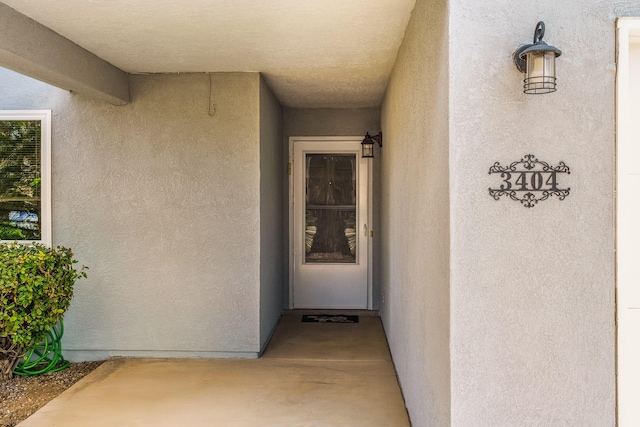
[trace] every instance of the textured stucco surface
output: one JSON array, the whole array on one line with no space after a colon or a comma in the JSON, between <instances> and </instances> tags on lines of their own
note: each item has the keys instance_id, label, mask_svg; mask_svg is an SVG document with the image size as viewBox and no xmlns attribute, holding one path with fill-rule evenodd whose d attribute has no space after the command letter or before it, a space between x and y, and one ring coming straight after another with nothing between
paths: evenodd
<instances>
[{"instance_id":1,"label":"textured stucco surface","mask_svg":"<svg viewBox=\"0 0 640 427\"><path fill-rule=\"evenodd\" d=\"M538 1L533 5L499 0L484 3L470 0L418 0L385 95L381 113L386 145L373 165L382 164L382 291L385 296L381 311L413 426L615 425L614 222L614 131L615 17L640 15L637 0ZM213 81L215 116L206 114L208 83L202 75L134 77L133 104L118 108L89 101L39 83L30 83L27 96L1 97L0 108L54 108L54 243L73 246L82 262L92 266L90 279L80 286L68 317L68 344L84 340L98 350L104 341L145 351L177 338L177 348L254 353L260 346L259 314L253 310L261 300L258 264L260 201L258 106L246 112L246 102L257 104L259 78L219 74ZM552 198L529 210L512 200L493 201L487 190L498 178L487 173L493 162L508 163L530 153L550 163L567 162L572 174L561 179L573 190L564 202ZM559 92L541 96L525 96L521 91L522 77L512 64L511 54L519 44L530 43L535 23L542 18L547 24L546 40L564 51L558 62ZM284 108L284 135L330 135L376 133L376 110L324 110ZM175 194L187 194L189 205L212 228L186 242L171 228L165 229L183 209L172 204L166 215L159 205ZM195 175L175 173L180 158L222 171L213 178L201 167ZM214 196L215 214L195 202L191 188L202 188ZM175 175L150 184L144 160ZM12 92L23 77L2 73L0 93ZM238 218L248 221L237 240L231 231ZM201 148L203 130L215 154ZM168 140L177 141L190 150L175 150ZM221 299L209 307L209 290ZM186 302L176 288L195 295ZM253 85L254 91L245 94L243 85ZM251 115L251 125L237 129ZM189 279L203 280L198 288Z\"/></svg>"},{"instance_id":2,"label":"textured stucco surface","mask_svg":"<svg viewBox=\"0 0 640 427\"><path fill-rule=\"evenodd\" d=\"M121 69L133 73L224 72L246 71L261 72L282 104L293 107L367 107L379 105L415 0L324 0L320 2L293 0L192 0L185 2L170 0L112 0L104 2L80 0L51 1L47 0L4 0L7 4L39 22Z\"/></svg>"},{"instance_id":3,"label":"textured stucco surface","mask_svg":"<svg viewBox=\"0 0 640 427\"><path fill-rule=\"evenodd\" d=\"M132 103L121 108L88 100L4 70L1 108L51 108L53 112L53 244L71 246L82 263L90 266L89 278L78 283L70 310L65 317L65 350L73 358L76 349L80 358L119 354L162 356L212 355L255 356L260 348L259 332L260 226L259 74L253 73L199 74L132 76ZM216 106L209 115L209 102Z\"/></svg>"},{"instance_id":4,"label":"textured stucco surface","mask_svg":"<svg viewBox=\"0 0 640 427\"><path fill-rule=\"evenodd\" d=\"M614 223L614 152L615 6L611 2L595 0L545 1L528 4L502 0L487 2L450 0L451 239L451 344L452 424L463 426L563 425L610 426L615 425ZM561 185L571 187L571 195L561 202L554 197L530 209L509 199L497 201L490 197L486 188L500 184L499 177L487 173L496 160L503 164L522 159L525 154L534 154L541 160L556 164L561 160L571 167L571 175L562 177ZM557 63L558 91L549 95L529 96L522 93L522 76L514 67L510 57L519 44L530 43L537 20L546 21L546 41L564 51Z\"/></svg>"},{"instance_id":5,"label":"textured stucco surface","mask_svg":"<svg viewBox=\"0 0 640 427\"><path fill-rule=\"evenodd\" d=\"M375 107L371 108L284 108L284 132L287 139L292 136L347 136L364 135L368 130L372 135L380 130L380 108Z\"/></svg>"},{"instance_id":6,"label":"textured stucco surface","mask_svg":"<svg viewBox=\"0 0 640 427\"><path fill-rule=\"evenodd\" d=\"M388 86L382 109L382 124L384 136L382 179L382 290L384 297L381 311L390 346L412 423L415 427L448 426L450 421L449 314L449 199L448 56L447 1L417 1Z\"/></svg>"},{"instance_id":7,"label":"textured stucco surface","mask_svg":"<svg viewBox=\"0 0 640 427\"><path fill-rule=\"evenodd\" d=\"M0 35L0 65L59 87L70 90L104 101L119 105L127 103L129 99L128 74L124 72L44 26L17 12L4 4L0 3L0 27L3 31Z\"/></svg>"},{"instance_id":8,"label":"textured stucco surface","mask_svg":"<svg viewBox=\"0 0 640 427\"><path fill-rule=\"evenodd\" d=\"M282 108L267 84L261 78L260 83L260 345L262 349L266 344L284 308L283 289L286 285L284 278L284 238L285 232L284 211L285 201L284 182L286 163L284 158L283 129L283 115Z\"/></svg>"}]
</instances>

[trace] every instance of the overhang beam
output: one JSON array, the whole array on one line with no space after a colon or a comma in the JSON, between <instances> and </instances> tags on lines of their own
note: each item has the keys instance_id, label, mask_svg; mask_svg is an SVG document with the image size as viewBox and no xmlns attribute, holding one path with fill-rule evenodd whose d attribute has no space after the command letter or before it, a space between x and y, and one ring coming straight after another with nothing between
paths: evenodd
<instances>
[{"instance_id":1,"label":"overhang beam","mask_svg":"<svg viewBox=\"0 0 640 427\"><path fill-rule=\"evenodd\" d=\"M107 102L116 105L123 105L129 102L128 74L41 24L0 2L0 66L4 67L63 89L76 92L90 98Z\"/></svg>"}]
</instances>

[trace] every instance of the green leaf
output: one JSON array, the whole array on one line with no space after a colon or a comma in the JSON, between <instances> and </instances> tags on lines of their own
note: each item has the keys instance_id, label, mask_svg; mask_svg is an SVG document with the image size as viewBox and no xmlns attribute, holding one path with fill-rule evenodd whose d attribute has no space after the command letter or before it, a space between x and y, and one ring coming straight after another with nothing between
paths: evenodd
<instances>
[{"instance_id":1,"label":"green leaf","mask_svg":"<svg viewBox=\"0 0 640 427\"><path fill-rule=\"evenodd\" d=\"M24 245L13 243L11 244L0 244L0 312L0 336L6 336L13 342L25 348L36 342L41 341L45 335L60 319L69 306L73 293L73 287L78 278L87 278L85 265L78 269L74 268L75 261L71 250L63 247L49 248L39 244Z\"/></svg>"}]
</instances>

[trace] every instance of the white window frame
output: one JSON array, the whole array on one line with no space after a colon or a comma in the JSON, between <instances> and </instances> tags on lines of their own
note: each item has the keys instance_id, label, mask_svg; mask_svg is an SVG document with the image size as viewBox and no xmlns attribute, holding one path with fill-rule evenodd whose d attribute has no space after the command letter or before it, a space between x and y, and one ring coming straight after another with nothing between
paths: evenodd
<instances>
[{"instance_id":1,"label":"white window frame","mask_svg":"<svg viewBox=\"0 0 640 427\"><path fill-rule=\"evenodd\" d=\"M38 240L31 240L17 241L20 243L32 243L36 242L48 246L52 246L52 226L51 203L51 110L0 110L0 120L6 121L13 120L37 120L41 121L41 194L40 218L41 232L41 238ZM12 242L5 240L0 240L0 242Z\"/></svg>"}]
</instances>

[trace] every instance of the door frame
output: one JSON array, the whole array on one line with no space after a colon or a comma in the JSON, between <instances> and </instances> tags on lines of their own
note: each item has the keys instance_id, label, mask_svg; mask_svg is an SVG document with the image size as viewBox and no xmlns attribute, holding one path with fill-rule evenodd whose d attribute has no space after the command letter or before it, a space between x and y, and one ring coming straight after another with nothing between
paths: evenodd
<instances>
[{"instance_id":1,"label":"door frame","mask_svg":"<svg viewBox=\"0 0 640 427\"><path fill-rule=\"evenodd\" d=\"M640 425L640 411L637 406L637 395L640 390L638 382L640 375L640 344L637 339L637 329L640 325L640 294L636 289L638 270L633 268L636 262L633 256L639 247L630 235L637 237L640 230L635 224L637 214L640 210L638 202L631 195L637 191L638 185L631 176L636 175L638 169L633 163L632 159L637 159L640 151L636 148L635 121L630 111L634 108L630 95L632 77L630 71L631 61L630 50L631 38L640 39L640 18L619 18L617 22L616 35L617 42L616 115L616 276L616 389L616 417L617 425L622 427Z\"/></svg>"},{"instance_id":2,"label":"door frame","mask_svg":"<svg viewBox=\"0 0 640 427\"><path fill-rule=\"evenodd\" d=\"M288 200L289 216L289 240L288 244L289 276L289 309L294 309L294 269L295 265L294 252L294 188L294 175L293 171L295 167L299 167L294 164L294 154L293 149L295 141L320 142L330 142L361 143L365 136L360 136L293 136L289 137L289 151L288 170L289 192ZM373 233L373 165L370 163L368 170L367 201L368 209L368 217L365 222L368 224L370 235L368 239L367 252L367 310L373 310L373 283L372 279L373 245L372 237Z\"/></svg>"}]
</instances>

